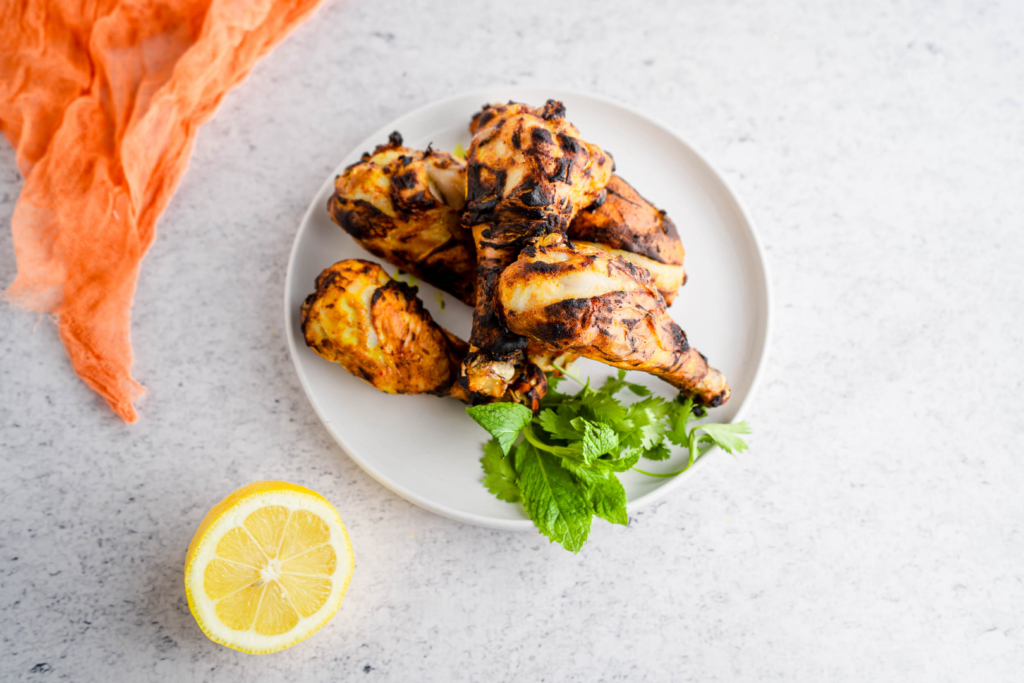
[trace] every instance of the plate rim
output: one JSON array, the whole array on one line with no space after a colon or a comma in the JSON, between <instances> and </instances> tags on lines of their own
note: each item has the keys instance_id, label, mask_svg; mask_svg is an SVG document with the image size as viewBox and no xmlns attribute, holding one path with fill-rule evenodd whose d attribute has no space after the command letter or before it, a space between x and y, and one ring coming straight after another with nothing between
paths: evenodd
<instances>
[{"instance_id":1,"label":"plate rim","mask_svg":"<svg viewBox=\"0 0 1024 683\"><path fill-rule=\"evenodd\" d=\"M352 150L371 149L375 146L373 141L383 139L404 120L420 116L432 109L445 107L456 101L473 98L493 99L489 94L499 90L514 98L519 93L550 90L553 98L566 96L590 100L625 111L674 138L692 153L722 185L744 220L754 245L763 278L762 286L765 302L764 342L761 346L750 387L731 422L741 422L761 383L771 346L774 299L766 252L757 228L742 198L721 171L694 145L665 123L623 102L602 95L561 87L499 85L488 88L478 88L426 103L409 111L376 130L354 146ZM488 517L455 509L423 497L384 476L348 446L341 434L334 429L314 399L298 357L300 350L295 340L289 296L298 250L299 238L318 207L317 199L332 182L334 177L343 168L340 161L315 192L300 220L290 250L284 281L283 312L289 355L303 391L320 422L346 455L377 482L402 498L424 509L455 521L498 530L525 531L536 529L533 521L527 518L513 520ZM660 486L627 503L627 512L634 512L656 502L681 486L709 459L705 456L692 465L686 472L667 481Z\"/></svg>"}]
</instances>

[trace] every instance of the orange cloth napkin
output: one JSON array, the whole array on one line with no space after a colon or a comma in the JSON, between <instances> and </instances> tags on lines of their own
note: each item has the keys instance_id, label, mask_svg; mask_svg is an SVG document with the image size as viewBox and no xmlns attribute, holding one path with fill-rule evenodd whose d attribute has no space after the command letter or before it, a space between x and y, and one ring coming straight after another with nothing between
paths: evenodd
<instances>
[{"instance_id":1,"label":"orange cloth napkin","mask_svg":"<svg viewBox=\"0 0 1024 683\"><path fill-rule=\"evenodd\" d=\"M255 62L312 12L318 0L14 0L0 4L0 127L15 149L25 183L12 218L13 239L19 274L6 293L9 300L31 310L53 312L75 372L128 423L138 419L133 403L145 389L131 377L130 308L141 260L154 238L155 226L185 170L198 127L212 116L224 93L244 79Z\"/></svg>"}]
</instances>

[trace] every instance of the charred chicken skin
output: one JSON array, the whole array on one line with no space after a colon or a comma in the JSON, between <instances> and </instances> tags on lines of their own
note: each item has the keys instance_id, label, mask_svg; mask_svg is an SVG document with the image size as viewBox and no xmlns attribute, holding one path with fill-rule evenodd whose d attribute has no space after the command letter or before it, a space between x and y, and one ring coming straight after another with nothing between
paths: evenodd
<instances>
[{"instance_id":1,"label":"charred chicken skin","mask_svg":"<svg viewBox=\"0 0 1024 683\"><path fill-rule=\"evenodd\" d=\"M650 372L664 380L703 406L713 407L726 403L731 392L722 373L708 366L704 357L689 345L685 334L667 313L664 300L653 285L649 273L630 262L603 251L571 243L558 233L541 238L523 250L518 259L501 274L498 288L504 321L510 331L542 342L556 349L569 351L620 368Z\"/></svg>"},{"instance_id":2,"label":"charred chicken skin","mask_svg":"<svg viewBox=\"0 0 1024 683\"><path fill-rule=\"evenodd\" d=\"M461 382L476 403L502 396L521 361L528 341L504 327L498 313L497 287L502 271L514 261L529 239L552 233L564 233L580 209L594 203L611 177L614 162L600 148L581 139L578 130L564 118L565 110L560 103L550 100L539 110L517 103L487 106L474 118L470 128L474 135L468 154L466 208L461 223L472 230L477 255L475 307L469 354L463 364Z\"/></svg>"},{"instance_id":3,"label":"charred chicken skin","mask_svg":"<svg viewBox=\"0 0 1024 683\"><path fill-rule=\"evenodd\" d=\"M471 234L459 224L466 197L465 162L448 154L430 149L419 151L403 147L401 134L391 133L388 144L377 147L372 154L364 154L361 161L347 168L335 181L335 191L328 203L328 209L333 219L369 251L406 271L452 294L466 303L473 304L473 276L476 261Z\"/></svg>"},{"instance_id":4,"label":"charred chicken skin","mask_svg":"<svg viewBox=\"0 0 1024 683\"><path fill-rule=\"evenodd\" d=\"M622 178L613 175L607 186L605 199L581 211L569 226L568 235L573 242L606 250L649 271L653 282L668 304L672 303L679 288L686 280L683 262L685 253L675 225L663 211L659 210L646 200Z\"/></svg>"},{"instance_id":5,"label":"charred chicken skin","mask_svg":"<svg viewBox=\"0 0 1024 683\"><path fill-rule=\"evenodd\" d=\"M447 396L457 385L458 369L467 351L466 343L439 326L423 307L413 288L390 278L380 266L367 261L348 259L325 269L316 279L316 291L307 298L302 307L302 329L308 346L327 360L341 364L351 373L365 380L383 392L396 394L428 393Z\"/></svg>"},{"instance_id":6,"label":"charred chicken skin","mask_svg":"<svg viewBox=\"0 0 1024 683\"><path fill-rule=\"evenodd\" d=\"M466 190L466 173L463 161L435 151L422 152L402 147L400 134L392 133L390 144L381 146L339 176L328 208L334 220L370 252L472 306L475 301L476 248L470 232L458 224ZM594 204L579 212L569 226L567 234L574 241L604 249L649 270L656 286L670 305L684 281L683 248L673 222L618 176L612 176L605 191ZM411 188L395 189L395 177L411 178L416 195L426 198L416 202L401 201ZM406 163L395 163L403 158L413 160Z\"/></svg>"},{"instance_id":7,"label":"charred chicken skin","mask_svg":"<svg viewBox=\"0 0 1024 683\"><path fill-rule=\"evenodd\" d=\"M396 394L430 394L453 397L468 402L469 396L457 381L461 364L468 352L468 344L435 322L416 294L416 288L390 278L381 267L368 261L347 259L325 269L316 279L316 291L307 297L301 308L302 331L308 346L325 359L341 364L352 374L363 379L381 391ZM521 402L536 411L548 386L543 371L533 364L527 364L510 382L510 387L503 400Z\"/></svg>"}]
</instances>

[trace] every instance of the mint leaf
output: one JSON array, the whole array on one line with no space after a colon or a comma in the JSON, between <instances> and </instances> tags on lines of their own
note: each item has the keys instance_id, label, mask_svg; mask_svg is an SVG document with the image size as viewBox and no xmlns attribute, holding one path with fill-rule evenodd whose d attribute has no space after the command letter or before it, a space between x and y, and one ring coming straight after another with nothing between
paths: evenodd
<instances>
[{"instance_id":1,"label":"mint leaf","mask_svg":"<svg viewBox=\"0 0 1024 683\"><path fill-rule=\"evenodd\" d=\"M593 485L610 477L614 476L611 469L605 468L598 465L588 464L568 459L562 459L562 466L573 474L579 481L588 486Z\"/></svg>"},{"instance_id":2,"label":"mint leaf","mask_svg":"<svg viewBox=\"0 0 1024 683\"><path fill-rule=\"evenodd\" d=\"M584 434L581 443L584 460L590 461L615 450L618 446L619 441L617 433L609 425L593 422L581 417L576 417L571 422L572 427Z\"/></svg>"},{"instance_id":3,"label":"mint leaf","mask_svg":"<svg viewBox=\"0 0 1024 683\"><path fill-rule=\"evenodd\" d=\"M516 481L516 473L509 458L503 455L501 448L496 439L492 439L484 445L484 455L480 460L484 473L483 483L486 488L499 499L511 503L519 501L519 491Z\"/></svg>"},{"instance_id":4,"label":"mint leaf","mask_svg":"<svg viewBox=\"0 0 1024 683\"><path fill-rule=\"evenodd\" d=\"M576 481L570 473L559 464L559 459L535 448L524 440L518 447L515 454L515 468L519 475L520 495L525 509L540 531L552 541L560 543L564 548L574 553L579 552L588 537L592 518L592 506L585 487Z\"/></svg>"},{"instance_id":5,"label":"mint leaf","mask_svg":"<svg viewBox=\"0 0 1024 683\"><path fill-rule=\"evenodd\" d=\"M605 468L614 472L623 472L632 468L639 460L642 452L638 449L634 449L627 452L624 456L617 459L600 459L595 461L599 467Z\"/></svg>"},{"instance_id":6,"label":"mint leaf","mask_svg":"<svg viewBox=\"0 0 1024 683\"><path fill-rule=\"evenodd\" d=\"M504 455L509 453L519 432L533 418L533 412L528 408L517 403L499 402L489 404L467 407L466 412L496 439Z\"/></svg>"},{"instance_id":7,"label":"mint leaf","mask_svg":"<svg viewBox=\"0 0 1024 683\"><path fill-rule=\"evenodd\" d=\"M748 448L744 440L737 435L751 433L749 425L745 422L730 424L704 424L696 426L694 431L702 431L722 449L731 454L744 451Z\"/></svg>"},{"instance_id":8,"label":"mint leaf","mask_svg":"<svg viewBox=\"0 0 1024 683\"><path fill-rule=\"evenodd\" d=\"M628 518L626 507L626 494L617 477L613 475L604 480L596 482L590 490L590 496L593 506L594 514L614 524L628 525Z\"/></svg>"}]
</instances>

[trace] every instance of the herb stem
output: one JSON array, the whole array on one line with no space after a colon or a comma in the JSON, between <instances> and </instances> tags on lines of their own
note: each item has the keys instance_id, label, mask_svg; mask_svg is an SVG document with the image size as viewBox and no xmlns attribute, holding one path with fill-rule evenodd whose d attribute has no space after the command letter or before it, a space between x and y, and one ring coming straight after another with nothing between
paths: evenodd
<instances>
[{"instance_id":1,"label":"herb stem","mask_svg":"<svg viewBox=\"0 0 1024 683\"><path fill-rule=\"evenodd\" d=\"M699 452L694 457L691 451L691 459L685 467L677 471L668 473L653 473L634 467L632 469L642 474L653 477L662 478L669 478L677 476L688 470L691 466L711 449L710 445L709 447Z\"/></svg>"},{"instance_id":2,"label":"herb stem","mask_svg":"<svg viewBox=\"0 0 1024 683\"><path fill-rule=\"evenodd\" d=\"M564 367L560 365L556 362L552 361L552 365L558 370L565 376L571 379L576 382L582 386L587 386L579 377L576 373L571 373L568 368Z\"/></svg>"},{"instance_id":3,"label":"herb stem","mask_svg":"<svg viewBox=\"0 0 1024 683\"><path fill-rule=\"evenodd\" d=\"M564 457L574 457L578 456L578 452L574 448L554 446L543 443L534 433L529 423L522 428L522 434L527 441L536 448L542 450Z\"/></svg>"}]
</instances>

